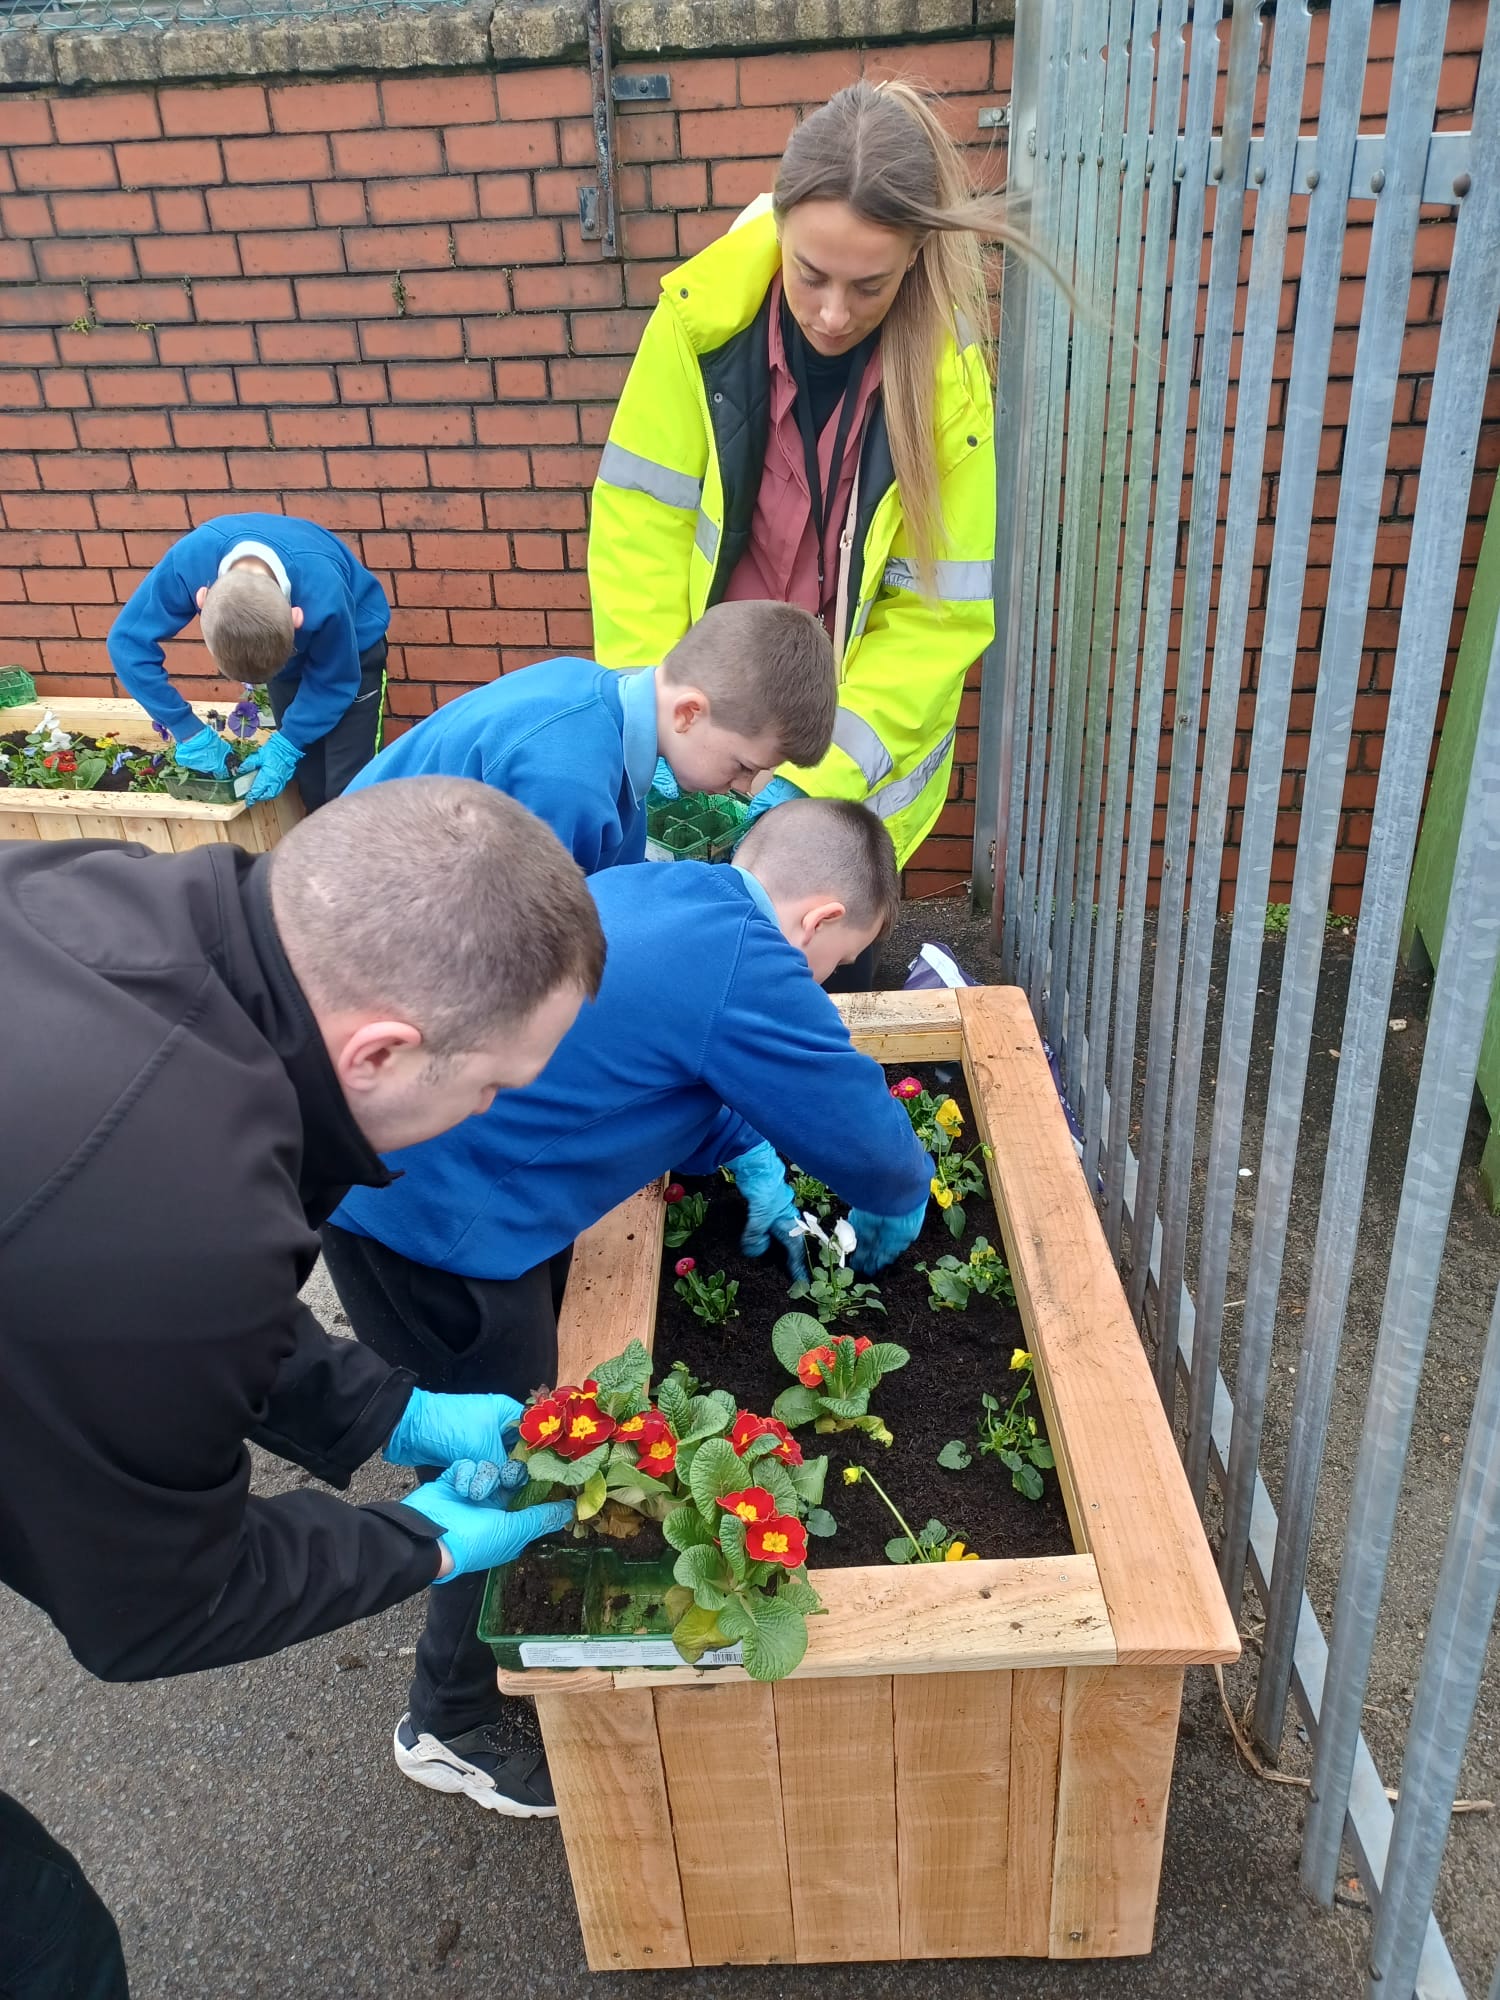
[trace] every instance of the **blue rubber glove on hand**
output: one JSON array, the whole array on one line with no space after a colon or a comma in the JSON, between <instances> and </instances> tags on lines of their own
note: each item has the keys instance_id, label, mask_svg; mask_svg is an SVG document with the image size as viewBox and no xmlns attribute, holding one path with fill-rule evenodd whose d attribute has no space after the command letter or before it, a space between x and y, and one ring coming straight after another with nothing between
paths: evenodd
<instances>
[{"instance_id":1,"label":"blue rubber glove on hand","mask_svg":"<svg viewBox=\"0 0 1500 2000\"><path fill-rule=\"evenodd\" d=\"M414 1389L383 1454L388 1463L409 1466L447 1466L461 1460L501 1463L509 1447L505 1433L517 1430L524 1405L502 1394L441 1394Z\"/></svg>"},{"instance_id":2,"label":"blue rubber glove on hand","mask_svg":"<svg viewBox=\"0 0 1500 2000\"><path fill-rule=\"evenodd\" d=\"M668 762L664 757L658 757L649 791L665 801L675 801L680 795L680 788Z\"/></svg>"},{"instance_id":3,"label":"blue rubber glove on hand","mask_svg":"<svg viewBox=\"0 0 1500 2000\"><path fill-rule=\"evenodd\" d=\"M773 1145L763 1139L746 1154L729 1163L729 1169L747 1202L748 1216L741 1242L742 1253L752 1258L764 1255L773 1236L786 1252L789 1270L794 1279L806 1279L809 1273L803 1239L791 1232L800 1220L792 1190L785 1177L783 1164Z\"/></svg>"},{"instance_id":4,"label":"blue rubber glove on hand","mask_svg":"<svg viewBox=\"0 0 1500 2000\"><path fill-rule=\"evenodd\" d=\"M892 1262L916 1240L926 1215L927 1203L926 1198L907 1215L888 1217L861 1210L851 1210L848 1220L857 1238L852 1260L855 1271L861 1275L878 1271Z\"/></svg>"},{"instance_id":5,"label":"blue rubber glove on hand","mask_svg":"<svg viewBox=\"0 0 1500 2000\"><path fill-rule=\"evenodd\" d=\"M228 775L230 746L213 728L206 724L195 732L174 742L174 762L181 768L208 777L223 778Z\"/></svg>"},{"instance_id":6,"label":"blue rubber glove on hand","mask_svg":"<svg viewBox=\"0 0 1500 2000\"><path fill-rule=\"evenodd\" d=\"M745 831L764 813L791 800L806 797L806 793L797 784L777 774L750 800L748 813L745 823Z\"/></svg>"},{"instance_id":7,"label":"blue rubber glove on hand","mask_svg":"<svg viewBox=\"0 0 1500 2000\"><path fill-rule=\"evenodd\" d=\"M252 805L272 799L281 793L293 776L303 754L278 731L272 734L260 748L241 763L241 773L256 772L255 781L247 796L246 803Z\"/></svg>"},{"instance_id":8,"label":"blue rubber glove on hand","mask_svg":"<svg viewBox=\"0 0 1500 2000\"><path fill-rule=\"evenodd\" d=\"M512 1561L537 1538L563 1530L574 1518L573 1502L551 1502L512 1511L489 1496L504 1479L503 1467L466 1460L450 1466L438 1479L419 1487L400 1504L423 1515L443 1530L440 1539L454 1566L448 1576L435 1579L441 1583L460 1575L487 1570Z\"/></svg>"}]
</instances>

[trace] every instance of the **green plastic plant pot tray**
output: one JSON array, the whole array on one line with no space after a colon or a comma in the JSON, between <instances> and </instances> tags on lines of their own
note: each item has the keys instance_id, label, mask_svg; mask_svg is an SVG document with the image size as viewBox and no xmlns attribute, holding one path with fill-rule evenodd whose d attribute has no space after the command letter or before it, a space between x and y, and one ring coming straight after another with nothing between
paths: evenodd
<instances>
[{"instance_id":1,"label":"green plastic plant pot tray","mask_svg":"<svg viewBox=\"0 0 1500 2000\"><path fill-rule=\"evenodd\" d=\"M163 787L168 795L180 800L219 805L233 805L239 803L233 776L221 779L187 772L169 767L162 774Z\"/></svg>"},{"instance_id":2,"label":"green plastic plant pot tray","mask_svg":"<svg viewBox=\"0 0 1500 2000\"><path fill-rule=\"evenodd\" d=\"M515 1566L493 1569L489 1575L479 1617L478 1633L502 1668L639 1667L681 1668L685 1663L670 1639L671 1622L663 1600L673 1584L674 1556L632 1561L611 1547L574 1545L529 1551L529 1559L547 1572L549 1594L558 1602L581 1587L583 1601L578 1630L519 1634L512 1630L505 1602ZM703 1655L700 1666L739 1664L741 1649L737 1646Z\"/></svg>"},{"instance_id":3,"label":"green plastic plant pot tray","mask_svg":"<svg viewBox=\"0 0 1500 2000\"><path fill-rule=\"evenodd\" d=\"M36 701L36 688L32 678L24 669L9 667L0 669L0 710L21 705L31 704Z\"/></svg>"},{"instance_id":4,"label":"green plastic plant pot tray","mask_svg":"<svg viewBox=\"0 0 1500 2000\"><path fill-rule=\"evenodd\" d=\"M736 796L686 793L673 800L663 800L653 793L647 798L647 840L673 858L715 861L727 859L743 830L748 814L748 803Z\"/></svg>"}]
</instances>

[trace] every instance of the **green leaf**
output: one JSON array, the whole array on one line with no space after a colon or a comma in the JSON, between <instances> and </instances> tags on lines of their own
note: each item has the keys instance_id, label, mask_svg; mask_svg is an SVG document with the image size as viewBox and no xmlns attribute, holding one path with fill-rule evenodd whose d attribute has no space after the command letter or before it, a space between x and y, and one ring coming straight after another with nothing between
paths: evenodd
<instances>
[{"instance_id":1,"label":"green leaf","mask_svg":"<svg viewBox=\"0 0 1500 2000\"><path fill-rule=\"evenodd\" d=\"M604 1466L610 1448L607 1441L583 1457L573 1461L565 1460L554 1452L543 1449L531 1452L526 1460L530 1478L549 1481L572 1489L584 1486L594 1473Z\"/></svg>"},{"instance_id":2,"label":"green leaf","mask_svg":"<svg viewBox=\"0 0 1500 2000\"><path fill-rule=\"evenodd\" d=\"M523 1508L544 1503L555 1497L553 1482L532 1478L528 1478L527 1482L508 1497L509 1511L519 1511Z\"/></svg>"},{"instance_id":3,"label":"green leaf","mask_svg":"<svg viewBox=\"0 0 1500 2000\"><path fill-rule=\"evenodd\" d=\"M1027 1498L1034 1501L1040 1498L1044 1489L1044 1483L1040 1473L1031 1466L1023 1463L1012 1472L1012 1485Z\"/></svg>"},{"instance_id":4,"label":"green leaf","mask_svg":"<svg viewBox=\"0 0 1500 2000\"><path fill-rule=\"evenodd\" d=\"M986 1392L981 1395L982 1407L992 1412L998 1411L999 1403L993 1395Z\"/></svg>"},{"instance_id":5,"label":"green leaf","mask_svg":"<svg viewBox=\"0 0 1500 2000\"><path fill-rule=\"evenodd\" d=\"M824 1328L816 1318L804 1313L787 1313L778 1318L772 1330L772 1345L777 1358L788 1372L795 1375L802 1356L810 1349L824 1344L826 1339Z\"/></svg>"},{"instance_id":6,"label":"green leaf","mask_svg":"<svg viewBox=\"0 0 1500 2000\"><path fill-rule=\"evenodd\" d=\"M719 1550L708 1544L687 1548L677 1556L673 1574L677 1582L693 1590L696 1604L701 1608L718 1612L726 1602L725 1562Z\"/></svg>"},{"instance_id":7,"label":"green leaf","mask_svg":"<svg viewBox=\"0 0 1500 2000\"><path fill-rule=\"evenodd\" d=\"M1019 1454L1011 1449L1003 1448L997 1453L1003 1463L1015 1474L1022 1468L1023 1462Z\"/></svg>"},{"instance_id":8,"label":"green leaf","mask_svg":"<svg viewBox=\"0 0 1500 2000\"><path fill-rule=\"evenodd\" d=\"M753 1438L740 1455L742 1463L752 1465L781 1448L782 1440L773 1433L767 1432Z\"/></svg>"},{"instance_id":9,"label":"green leaf","mask_svg":"<svg viewBox=\"0 0 1500 2000\"><path fill-rule=\"evenodd\" d=\"M944 1523L934 1518L930 1518L919 1532L918 1539L924 1548L932 1548L948 1538L948 1531Z\"/></svg>"},{"instance_id":10,"label":"green leaf","mask_svg":"<svg viewBox=\"0 0 1500 2000\"><path fill-rule=\"evenodd\" d=\"M822 1602L817 1593L808 1581L805 1571L785 1573L776 1594L779 1600L786 1603L806 1616L820 1614L823 1610Z\"/></svg>"},{"instance_id":11,"label":"green leaf","mask_svg":"<svg viewBox=\"0 0 1500 2000\"><path fill-rule=\"evenodd\" d=\"M753 1629L753 1622L740 1598L731 1598L718 1615L719 1628L727 1644L742 1642Z\"/></svg>"},{"instance_id":12,"label":"green leaf","mask_svg":"<svg viewBox=\"0 0 1500 2000\"><path fill-rule=\"evenodd\" d=\"M600 1397L626 1392L637 1393L643 1390L651 1376L651 1358L640 1339L633 1339L623 1352L600 1365L593 1373Z\"/></svg>"},{"instance_id":13,"label":"green leaf","mask_svg":"<svg viewBox=\"0 0 1500 2000\"><path fill-rule=\"evenodd\" d=\"M683 1504L665 1516L661 1524L664 1537L672 1548L683 1551L710 1544L713 1536L694 1506Z\"/></svg>"},{"instance_id":14,"label":"green leaf","mask_svg":"<svg viewBox=\"0 0 1500 2000\"><path fill-rule=\"evenodd\" d=\"M868 1410L869 1390L861 1390L844 1397L825 1396L821 1398L822 1410L828 1414L843 1419L856 1419L864 1416Z\"/></svg>"},{"instance_id":15,"label":"green leaf","mask_svg":"<svg viewBox=\"0 0 1500 2000\"><path fill-rule=\"evenodd\" d=\"M774 1401L771 1413L780 1421L793 1429L813 1421L822 1413L822 1402L817 1393L798 1383L784 1390Z\"/></svg>"},{"instance_id":16,"label":"green leaf","mask_svg":"<svg viewBox=\"0 0 1500 2000\"><path fill-rule=\"evenodd\" d=\"M580 1491L576 1504L576 1518L580 1521L588 1520L598 1513L606 1498L608 1489L605 1471L601 1468L592 1473Z\"/></svg>"},{"instance_id":17,"label":"green leaf","mask_svg":"<svg viewBox=\"0 0 1500 2000\"><path fill-rule=\"evenodd\" d=\"M690 1479L692 1497L705 1522L714 1523L720 1512L715 1504L721 1495L738 1490L747 1483L740 1460L727 1439L716 1437L705 1440L698 1448L693 1460Z\"/></svg>"},{"instance_id":18,"label":"green leaf","mask_svg":"<svg viewBox=\"0 0 1500 2000\"><path fill-rule=\"evenodd\" d=\"M862 1363L872 1363L878 1372L877 1381L907 1365L910 1359L909 1351L895 1342L873 1342L860 1358Z\"/></svg>"},{"instance_id":19,"label":"green leaf","mask_svg":"<svg viewBox=\"0 0 1500 2000\"><path fill-rule=\"evenodd\" d=\"M1041 1470L1053 1469L1055 1465L1055 1456L1049 1443L1039 1440L1032 1444L1030 1455L1032 1463Z\"/></svg>"},{"instance_id":20,"label":"green leaf","mask_svg":"<svg viewBox=\"0 0 1500 2000\"><path fill-rule=\"evenodd\" d=\"M915 1559L917 1553L908 1537L901 1535L888 1540L884 1547L887 1559L896 1564L906 1564Z\"/></svg>"},{"instance_id":21,"label":"green leaf","mask_svg":"<svg viewBox=\"0 0 1500 2000\"><path fill-rule=\"evenodd\" d=\"M770 1493L780 1514L796 1516L800 1507L799 1494L788 1468L772 1458L758 1464L756 1471L756 1482Z\"/></svg>"},{"instance_id":22,"label":"green leaf","mask_svg":"<svg viewBox=\"0 0 1500 2000\"><path fill-rule=\"evenodd\" d=\"M965 1224L965 1216L962 1206L956 1202L943 1212L944 1221L951 1234L956 1238L961 1237Z\"/></svg>"},{"instance_id":23,"label":"green leaf","mask_svg":"<svg viewBox=\"0 0 1500 2000\"><path fill-rule=\"evenodd\" d=\"M749 1564L745 1551L745 1523L739 1516L720 1510L719 1537L720 1545L725 1559L736 1582L743 1583Z\"/></svg>"},{"instance_id":24,"label":"green leaf","mask_svg":"<svg viewBox=\"0 0 1500 2000\"><path fill-rule=\"evenodd\" d=\"M743 1665L752 1679L767 1682L782 1680L798 1666L806 1653L807 1633L805 1617L781 1596L771 1598L760 1597L749 1600L748 1609L752 1627L743 1639Z\"/></svg>"},{"instance_id":25,"label":"green leaf","mask_svg":"<svg viewBox=\"0 0 1500 2000\"><path fill-rule=\"evenodd\" d=\"M723 1433L733 1419L734 1409L733 1400L723 1392L716 1392L712 1395L690 1398L684 1427L673 1425L682 1442L694 1442Z\"/></svg>"},{"instance_id":26,"label":"green leaf","mask_svg":"<svg viewBox=\"0 0 1500 2000\"><path fill-rule=\"evenodd\" d=\"M667 1615L674 1627L695 1604L692 1591L680 1585L673 1584L664 1594L663 1605Z\"/></svg>"},{"instance_id":27,"label":"green leaf","mask_svg":"<svg viewBox=\"0 0 1500 2000\"><path fill-rule=\"evenodd\" d=\"M669 1377L659 1387L657 1398L658 1408L679 1438L683 1437L689 1421L690 1398L680 1382Z\"/></svg>"},{"instance_id":28,"label":"green leaf","mask_svg":"<svg viewBox=\"0 0 1500 2000\"><path fill-rule=\"evenodd\" d=\"M938 1464L946 1469L962 1471L968 1468L972 1463L972 1454L967 1444L962 1440L953 1440L943 1447L938 1456Z\"/></svg>"},{"instance_id":29,"label":"green leaf","mask_svg":"<svg viewBox=\"0 0 1500 2000\"><path fill-rule=\"evenodd\" d=\"M672 1641L687 1664L695 1664L705 1651L727 1643L719 1623L718 1609L701 1607L695 1604L678 1619L672 1630Z\"/></svg>"},{"instance_id":30,"label":"green leaf","mask_svg":"<svg viewBox=\"0 0 1500 2000\"><path fill-rule=\"evenodd\" d=\"M823 1499L828 1463L827 1457L819 1457L788 1468L793 1485L803 1502L812 1508L818 1506Z\"/></svg>"},{"instance_id":31,"label":"green leaf","mask_svg":"<svg viewBox=\"0 0 1500 2000\"><path fill-rule=\"evenodd\" d=\"M811 1508L806 1518L806 1527L810 1535L822 1538L830 1537L837 1532L837 1521L829 1511L820 1506Z\"/></svg>"}]
</instances>

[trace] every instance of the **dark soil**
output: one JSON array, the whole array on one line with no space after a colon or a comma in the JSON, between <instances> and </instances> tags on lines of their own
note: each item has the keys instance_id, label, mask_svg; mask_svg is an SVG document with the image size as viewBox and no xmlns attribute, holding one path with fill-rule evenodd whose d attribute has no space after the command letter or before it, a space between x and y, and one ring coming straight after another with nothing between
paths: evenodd
<instances>
[{"instance_id":1,"label":"dark soil","mask_svg":"<svg viewBox=\"0 0 1500 2000\"><path fill-rule=\"evenodd\" d=\"M949 1441L961 1437L974 1449L982 1391L1007 1402L1019 1381L1007 1368L1012 1349L1025 1341L1018 1311L997 1301L973 1297L966 1312L930 1310L927 1279L916 1267L951 1251L964 1256L981 1235L1004 1254L996 1214L987 1196L967 1201L964 1236L955 1242L934 1203L916 1245L877 1278L886 1312L869 1311L830 1330L896 1341L912 1354L908 1366L884 1380L871 1402L896 1437L885 1449L858 1431L819 1436L808 1426L796 1434L807 1458L826 1453L830 1461L824 1504L838 1521L838 1533L811 1543L810 1567L840 1567L885 1562L885 1543L900 1530L869 1485L846 1486L840 1474L850 1462L869 1466L916 1532L935 1517L983 1557L1045 1556L1074 1551L1056 1474L1046 1473L1043 1498L1033 1503L1012 1489L1009 1471L992 1457L979 1457L961 1474L939 1467L936 1456ZM777 1251L752 1262L739 1253L745 1206L734 1190L718 1177L683 1184L709 1197L706 1221L684 1247L665 1252L655 1343L657 1380L679 1359L708 1387L729 1389L740 1406L764 1415L792 1380L773 1353L769 1332L780 1314L808 1307L787 1297L788 1276ZM674 1292L674 1264L691 1254L704 1275L720 1270L739 1280L738 1315L721 1327L706 1326ZM890 1079L914 1073L931 1089L954 1095L965 1115L965 1134L978 1143L962 1071L940 1066L890 1068ZM1027 1410L1043 1422L1036 1394Z\"/></svg>"}]
</instances>

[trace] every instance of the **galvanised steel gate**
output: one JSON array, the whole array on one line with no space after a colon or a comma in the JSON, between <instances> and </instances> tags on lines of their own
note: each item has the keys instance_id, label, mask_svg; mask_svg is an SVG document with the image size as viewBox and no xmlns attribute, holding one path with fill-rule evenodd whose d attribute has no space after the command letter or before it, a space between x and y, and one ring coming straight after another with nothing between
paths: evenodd
<instances>
[{"instance_id":1,"label":"galvanised steel gate","mask_svg":"<svg viewBox=\"0 0 1500 2000\"><path fill-rule=\"evenodd\" d=\"M1339 1349L1353 1276L1400 930L1441 691L1500 296L1500 8L1491 8L1470 133L1434 130L1448 0L1402 0L1385 131L1360 132L1373 0L1335 0L1321 19L1299 0L1017 0L1010 185L1026 197L1035 242L1073 279L1078 310L1043 275L1012 262L1006 274L999 390L998 640L986 665L975 896L994 902L1006 974L1024 985L1055 1054L1111 1242L1125 1261L1135 1314L1156 1344L1157 1376L1201 1507L1212 1479L1225 1590L1237 1606L1247 1577L1266 1611L1254 1734L1273 1757L1293 1695L1315 1747L1303 1854L1305 1884L1326 1903L1346 1831L1376 1911L1369 1994L1433 2000L1464 1992L1430 1909L1500 1585L1500 1300L1479 1377L1393 1812L1360 1732L1378 1612L1500 936L1500 662L1491 662L1432 1005L1350 1508L1336 1607L1327 1643L1303 1589ZM1456 214L1277 1517L1258 1469L1317 990L1422 204ZM1226 1301L1251 1044L1347 229L1357 204L1371 221L1243 1301ZM1204 1047L1273 383L1286 399L1217 1056ZM1290 362L1277 348L1289 235L1300 238ZM1243 1310L1232 1389L1220 1374L1221 1337L1230 1303ZM1194 1260L1188 1255L1200 1119L1208 1134ZM1148 885L1159 874L1152 958L1147 961Z\"/></svg>"}]
</instances>

